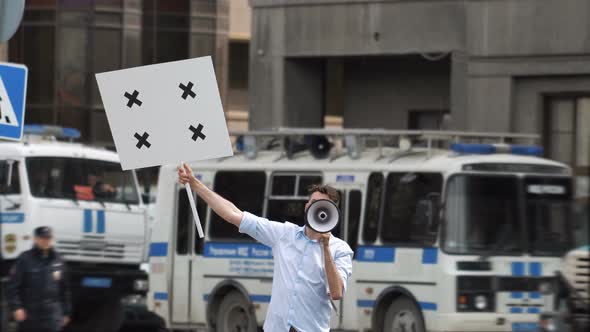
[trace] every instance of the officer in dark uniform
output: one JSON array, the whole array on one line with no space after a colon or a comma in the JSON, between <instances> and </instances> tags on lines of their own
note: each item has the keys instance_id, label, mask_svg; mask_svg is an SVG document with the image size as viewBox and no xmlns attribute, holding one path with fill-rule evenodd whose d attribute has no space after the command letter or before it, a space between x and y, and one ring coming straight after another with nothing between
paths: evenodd
<instances>
[{"instance_id":1,"label":"officer in dark uniform","mask_svg":"<svg viewBox=\"0 0 590 332\"><path fill-rule=\"evenodd\" d=\"M18 323L20 332L55 332L60 330L69 323L71 309L69 292L66 284L65 265L54 249L52 244L53 238L51 228L44 226L34 229L34 244L33 248L21 254L17 259L11 273L8 288L8 300L15 319Z\"/></svg>"}]
</instances>

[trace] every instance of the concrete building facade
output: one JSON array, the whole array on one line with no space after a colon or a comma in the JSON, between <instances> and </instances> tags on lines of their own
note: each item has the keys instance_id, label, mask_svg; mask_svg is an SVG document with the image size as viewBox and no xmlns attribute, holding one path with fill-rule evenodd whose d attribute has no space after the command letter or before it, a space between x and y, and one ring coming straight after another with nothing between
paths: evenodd
<instances>
[{"instance_id":1,"label":"concrete building facade","mask_svg":"<svg viewBox=\"0 0 590 332\"><path fill-rule=\"evenodd\" d=\"M463 130L541 133L548 156L571 164L587 183L590 152L590 1L584 0L260 0L252 0L252 38L250 50L250 128L264 128L286 126L322 127L326 115L342 116L343 127L394 128L439 128L446 113L451 115L451 128Z\"/></svg>"},{"instance_id":2,"label":"concrete building facade","mask_svg":"<svg viewBox=\"0 0 590 332\"><path fill-rule=\"evenodd\" d=\"M229 0L27 0L23 20L16 34L4 45L0 47L0 57L12 62L25 64L29 68L26 123L51 124L77 128L82 132L82 142L113 148L113 142L94 75L100 72L209 55L213 57L219 87L223 102L227 100L228 80L228 48Z\"/></svg>"}]
</instances>

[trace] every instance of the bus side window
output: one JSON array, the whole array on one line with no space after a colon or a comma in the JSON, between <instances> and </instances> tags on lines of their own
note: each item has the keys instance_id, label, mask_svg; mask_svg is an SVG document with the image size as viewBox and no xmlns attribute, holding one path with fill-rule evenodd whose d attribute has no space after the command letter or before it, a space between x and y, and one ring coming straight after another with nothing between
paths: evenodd
<instances>
[{"instance_id":1,"label":"bus side window","mask_svg":"<svg viewBox=\"0 0 590 332\"><path fill-rule=\"evenodd\" d=\"M357 246L359 225L361 213L361 203L362 195L360 190L350 190L348 198L348 231L347 242L353 251L356 256Z\"/></svg>"},{"instance_id":2,"label":"bus side window","mask_svg":"<svg viewBox=\"0 0 590 332\"><path fill-rule=\"evenodd\" d=\"M310 185L322 183L322 176L318 174L277 173L272 175L272 183L271 192L268 201L268 205L267 218L274 221L281 222L287 221L302 226L304 225L304 216L305 205L309 198L308 189Z\"/></svg>"},{"instance_id":3,"label":"bus side window","mask_svg":"<svg viewBox=\"0 0 590 332\"><path fill-rule=\"evenodd\" d=\"M367 185L367 197L365 215L365 219L362 237L364 243L372 243L376 241L380 216L384 177L382 173L372 173L369 177Z\"/></svg>"},{"instance_id":4,"label":"bus side window","mask_svg":"<svg viewBox=\"0 0 590 332\"><path fill-rule=\"evenodd\" d=\"M266 174L262 171L220 171L216 173L214 184L214 191L223 197L234 203L240 210L249 212L258 216L262 216L266 184ZM239 233L238 229L233 225L227 222L220 217L215 212L211 211L211 225L209 228L209 234L211 239L224 240L231 240L252 241L251 237L246 234Z\"/></svg>"},{"instance_id":5,"label":"bus side window","mask_svg":"<svg viewBox=\"0 0 590 332\"><path fill-rule=\"evenodd\" d=\"M186 190L183 188L177 192L178 198L177 216L176 235L176 250L177 254L184 255L188 254L189 246L190 231L191 219L192 218L190 205Z\"/></svg>"},{"instance_id":6,"label":"bus side window","mask_svg":"<svg viewBox=\"0 0 590 332\"><path fill-rule=\"evenodd\" d=\"M391 243L417 245L432 245L436 239L436 225L430 225L424 215L427 205L423 203L435 199L437 204L433 205L438 210L438 202L442 188L442 175L435 173L391 173L387 177L385 207L382 221L381 234L381 238L384 243ZM437 215L438 211L430 211L430 213Z\"/></svg>"},{"instance_id":7,"label":"bus side window","mask_svg":"<svg viewBox=\"0 0 590 332\"><path fill-rule=\"evenodd\" d=\"M197 212L200 218L201 224L203 231L207 230L206 229L207 223L207 216L208 206L206 202L202 199L200 199L197 195L196 200L196 206ZM204 251L204 243L205 243L204 239L199 238L197 229L195 224L193 232L195 234L194 249L194 253L198 255L202 255ZM193 222L194 225L194 219Z\"/></svg>"},{"instance_id":8,"label":"bus side window","mask_svg":"<svg viewBox=\"0 0 590 332\"><path fill-rule=\"evenodd\" d=\"M333 235L339 238L342 238L341 234L344 234L345 226L345 213L347 204L346 199L347 201L347 197L344 196L344 191L340 190L337 190L339 199L340 199L338 205L337 205L340 212L340 221L338 225L331 231L332 235Z\"/></svg>"},{"instance_id":9,"label":"bus side window","mask_svg":"<svg viewBox=\"0 0 590 332\"><path fill-rule=\"evenodd\" d=\"M15 161L11 162L4 160L0 162L0 194L6 195L11 194L19 194L21 193L19 173L19 163ZM10 186L8 179L10 175Z\"/></svg>"}]
</instances>

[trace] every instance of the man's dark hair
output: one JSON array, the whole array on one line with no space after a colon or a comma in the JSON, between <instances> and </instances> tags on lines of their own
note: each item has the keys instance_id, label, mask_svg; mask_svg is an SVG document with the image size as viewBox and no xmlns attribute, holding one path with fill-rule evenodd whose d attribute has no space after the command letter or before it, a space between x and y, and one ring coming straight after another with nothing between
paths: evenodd
<instances>
[{"instance_id":1,"label":"man's dark hair","mask_svg":"<svg viewBox=\"0 0 590 332\"><path fill-rule=\"evenodd\" d=\"M314 192L318 192L327 195L335 204L339 204L340 198L338 191L334 188L328 185L313 184L308 187L308 194L310 195L314 193Z\"/></svg>"}]
</instances>

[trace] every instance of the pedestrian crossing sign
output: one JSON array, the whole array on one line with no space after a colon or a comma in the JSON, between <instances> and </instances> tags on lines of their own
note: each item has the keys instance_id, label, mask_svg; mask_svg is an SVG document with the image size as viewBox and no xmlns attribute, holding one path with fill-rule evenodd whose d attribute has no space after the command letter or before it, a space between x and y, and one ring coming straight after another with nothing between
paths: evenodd
<instances>
[{"instance_id":1,"label":"pedestrian crossing sign","mask_svg":"<svg viewBox=\"0 0 590 332\"><path fill-rule=\"evenodd\" d=\"M15 140L21 140L23 135L25 107L26 103L26 97L27 77L28 71L27 67L21 64L4 63L0 61L0 139Z\"/></svg>"}]
</instances>

